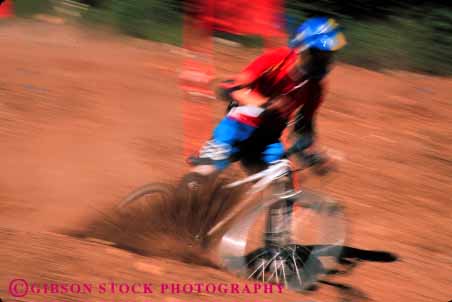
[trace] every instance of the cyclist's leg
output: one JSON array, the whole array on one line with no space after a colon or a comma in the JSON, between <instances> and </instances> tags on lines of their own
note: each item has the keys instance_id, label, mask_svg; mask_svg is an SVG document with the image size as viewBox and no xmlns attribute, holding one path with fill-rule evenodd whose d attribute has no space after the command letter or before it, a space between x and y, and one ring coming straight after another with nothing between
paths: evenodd
<instances>
[{"instance_id":1,"label":"cyclist's leg","mask_svg":"<svg viewBox=\"0 0 452 302\"><path fill-rule=\"evenodd\" d=\"M264 162L268 164L272 164L274 162L284 158L285 152L285 150L283 144L279 141L275 142L266 146L262 153L262 158Z\"/></svg>"},{"instance_id":2,"label":"cyclist's leg","mask_svg":"<svg viewBox=\"0 0 452 302\"><path fill-rule=\"evenodd\" d=\"M292 202L286 199L283 199L273 204L267 211L266 227L264 239L265 246L283 246L291 243L291 230ZM262 154L262 159L266 164L270 165L284 158L285 151L283 145L279 140L277 142L267 145ZM293 187L290 175L279 180L272 186L274 186L275 193L289 192Z\"/></svg>"},{"instance_id":3,"label":"cyclist's leg","mask_svg":"<svg viewBox=\"0 0 452 302\"><path fill-rule=\"evenodd\" d=\"M237 144L249 138L256 128L241 122L229 116L225 116L220 122L214 130L213 133L212 139L205 143L200 152L200 158L206 158L212 160L213 164L196 166L192 171L205 175L209 175L213 173L221 171L228 167L231 162L231 158L238 153L239 149Z\"/></svg>"}]
</instances>

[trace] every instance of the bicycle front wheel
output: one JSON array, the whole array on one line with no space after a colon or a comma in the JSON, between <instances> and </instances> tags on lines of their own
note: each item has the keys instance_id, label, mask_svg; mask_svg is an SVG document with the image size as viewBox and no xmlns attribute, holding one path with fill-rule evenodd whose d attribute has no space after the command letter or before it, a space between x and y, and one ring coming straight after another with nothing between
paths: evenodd
<instances>
[{"instance_id":1,"label":"bicycle front wheel","mask_svg":"<svg viewBox=\"0 0 452 302\"><path fill-rule=\"evenodd\" d=\"M228 271L234 272L250 279L260 280L264 282L275 282L284 284L286 287L298 290L308 288L317 280L318 276L329 269L340 255L346 236L344 213L341 206L333 200L320 194L304 191L293 201L294 211L291 216L289 229L292 234L291 244L267 246L262 240L259 247L251 243L259 233L263 235L264 228L258 226L259 217L263 218L268 210L281 201L277 199L262 203L261 207L253 209L234 221L235 223L226 231L221 240L218 251L222 263Z\"/></svg>"}]
</instances>

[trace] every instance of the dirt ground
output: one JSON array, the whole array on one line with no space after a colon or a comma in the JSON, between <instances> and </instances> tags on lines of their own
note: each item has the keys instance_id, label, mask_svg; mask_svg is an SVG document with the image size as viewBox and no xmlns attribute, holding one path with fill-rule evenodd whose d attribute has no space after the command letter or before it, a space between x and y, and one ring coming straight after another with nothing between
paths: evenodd
<instances>
[{"instance_id":1,"label":"dirt ground","mask_svg":"<svg viewBox=\"0 0 452 302\"><path fill-rule=\"evenodd\" d=\"M179 48L110 34L93 29L14 20L0 23L0 142L2 170L0 177L0 298L4 301L102 301L106 300L153 301L449 301L452 297L451 184L452 178L452 129L450 125L452 80L402 72L379 73L351 66L339 64L333 71L328 82L328 94L318 116L319 144L340 158L339 170L327 184L318 179L309 180L305 185L329 194L345 205L348 227L347 246L367 250L385 251L398 255L398 260L391 263L360 261L351 273L332 277L331 284L320 284L316 291L300 293L285 290L282 294L238 295L133 295L129 296L38 294L18 299L8 293L9 281L18 277L40 283L61 282L148 282L159 284L165 282L246 283L231 274L212 267L160 256L147 257L97 241L80 239L65 235L62 229L78 228L97 215L100 210L113 205L133 188L152 181L173 182L188 170L182 155L183 135L181 102L184 97L178 87L178 76L185 53ZM256 52L221 45L216 57L219 77L238 71ZM155 248L187 249L184 245L162 235L163 239ZM224 104L211 100L216 122L220 119Z\"/></svg>"}]
</instances>

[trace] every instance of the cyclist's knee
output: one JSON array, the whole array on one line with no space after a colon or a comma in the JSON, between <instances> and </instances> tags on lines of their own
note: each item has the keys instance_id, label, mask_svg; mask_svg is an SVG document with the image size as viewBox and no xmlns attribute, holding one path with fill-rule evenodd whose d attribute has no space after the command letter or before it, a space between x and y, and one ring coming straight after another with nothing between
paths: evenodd
<instances>
[{"instance_id":1,"label":"cyclist's knee","mask_svg":"<svg viewBox=\"0 0 452 302\"><path fill-rule=\"evenodd\" d=\"M271 164L271 163L281 159L284 157L285 153L284 147L282 143L281 142L278 142L271 144L266 147L263 153L263 161L267 164Z\"/></svg>"},{"instance_id":2,"label":"cyclist's knee","mask_svg":"<svg viewBox=\"0 0 452 302\"><path fill-rule=\"evenodd\" d=\"M226 168L230 163L232 155L233 156L239 151L238 144L249 138L256 128L242 123L226 116L217 126L214 131L212 140L208 141L201 149L200 154L200 158L208 158L212 160L217 169L222 170Z\"/></svg>"},{"instance_id":3,"label":"cyclist's knee","mask_svg":"<svg viewBox=\"0 0 452 302\"><path fill-rule=\"evenodd\" d=\"M202 159L206 159L210 160L210 164L211 168L199 166L198 170L205 171L212 174L216 170L224 170L230 163L230 159L233 153L233 147L226 143L213 139L204 144L200 151L199 157Z\"/></svg>"}]
</instances>

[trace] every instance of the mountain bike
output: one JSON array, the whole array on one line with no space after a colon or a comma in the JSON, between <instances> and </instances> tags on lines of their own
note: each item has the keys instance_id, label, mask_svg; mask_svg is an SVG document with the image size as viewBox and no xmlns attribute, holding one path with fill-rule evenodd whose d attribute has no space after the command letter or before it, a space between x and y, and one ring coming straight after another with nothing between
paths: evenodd
<instances>
[{"instance_id":1,"label":"mountain bike","mask_svg":"<svg viewBox=\"0 0 452 302\"><path fill-rule=\"evenodd\" d=\"M219 261L222 267L243 277L264 282L276 282L288 288L299 290L309 289L320 275L333 268L340 256L342 247L346 238L346 228L343 208L339 203L324 195L307 190L295 190L292 185L295 174L304 170L308 167L317 167L315 154L299 153L301 161L306 164L299 168L293 168L289 157L295 153L294 148L289 148L284 159L279 160L264 170L223 186L224 191L248 185L249 187L243 197L225 216L220 218L212 227L200 231L195 237L198 241L218 237L216 248ZM151 183L132 192L117 205L121 208L127 207L144 197L150 203L154 195L170 196L174 187L168 184ZM250 250L254 236L257 232L263 240L257 243L257 247ZM264 219L264 227L256 231L255 226ZM195 187L203 184L187 183L187 185ZM318 174L326 173L321 169L317 169Z\"/></svg>"}]
</instances>

